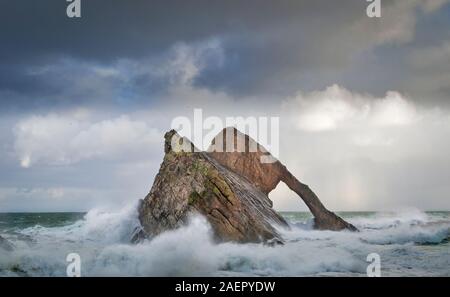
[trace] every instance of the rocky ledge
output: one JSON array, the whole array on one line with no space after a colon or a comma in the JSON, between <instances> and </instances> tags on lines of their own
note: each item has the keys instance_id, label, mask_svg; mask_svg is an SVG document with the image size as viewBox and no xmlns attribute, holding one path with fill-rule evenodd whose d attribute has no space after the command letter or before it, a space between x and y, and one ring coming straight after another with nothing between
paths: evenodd
<instances>
[{"instance_id":1,"label":"rocky ledge","mask_svg":"<svg viewBox=\"0 0 450 297\"><path fill-rule=\"evenodd\" d=\"M212 227L213 233L218 241L254 242L283 242L276 229L277 225L288 228L288 224L272 207L272 202L267 195L282 181L302 198L314 216L314 225L316 229L337 231L347 229L355 232L356 228L325 208L318 198L308 186L298 181L281 162L275 159L261 146L248 136L241 133L234 128L226 128L215 137L210 148L205 152L196 150L189 140L181 137L173 130L165 133L165 156L150 192L139 204L139 218L143 229L134 239L144 236L150 237L178 227L186 223L192 214L198 213L206 217ZM227 145L227 139L234 139L232 152L223 152ZM266 163L269 159L273 162Z\"/></svg>"}]
</instances>

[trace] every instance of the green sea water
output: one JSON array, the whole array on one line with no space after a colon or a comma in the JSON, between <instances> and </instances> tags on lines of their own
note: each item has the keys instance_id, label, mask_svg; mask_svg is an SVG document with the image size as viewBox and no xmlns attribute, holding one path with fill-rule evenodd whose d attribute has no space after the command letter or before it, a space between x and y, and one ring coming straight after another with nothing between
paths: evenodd
<instances>
[{"instance_id":1,"label":"green sea water","mask_svg":"<svg viewBox=\"0 0 450 297\"><path fill-rule=\"evenodd\" d=\"M78 212L65 212L43 213L20 213L0 213L0 231L4 232L15 231L19 231L23 229L33 227L37 225L48 228L54 227L58 227L72 224L78 220L82 220L86 213Z\"/></svg>"}]
</instances>

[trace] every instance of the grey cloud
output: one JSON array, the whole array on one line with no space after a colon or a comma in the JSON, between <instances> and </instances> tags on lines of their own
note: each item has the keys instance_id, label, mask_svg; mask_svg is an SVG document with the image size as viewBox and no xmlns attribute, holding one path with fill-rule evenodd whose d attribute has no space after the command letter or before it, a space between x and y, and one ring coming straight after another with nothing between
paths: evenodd
<instances>
[{"instance_id":1,"label":"grey cloud","mask_svg":"<svg viewBox=\"0 0 450 297\"><path fill-rule=\"evenodd\" d=\"M17 102L22 103L20 107L25 108L27 104L42 106L47 101L81 101L85 103L99 102L105 104L126 101L131 94L153 96L168 87L166 82L145 73L130 79L126 85L92 76L76 64L91 64L112 67L121 59L128 59L138 64L162 56L177 43L195 44L215 37L223 41L224 58L223 67L205 68L193 82L196 86L225 91L236 96L269 94L283 96L291 94L299 89L311 90L335 83L345 84L351 88L356 88L364 69L354 67L361 55L367 55L379 45L402 46L415 36L417 17L435 12L446 1L383 1L383 16L380 20L370 19L364 14L368 2L360 0L334 1L177 1L134 1L132 5L124 1L108 1L94 0L83 3L83 17L78 20L68 19L65 15L66 2L50 0L37 2L21 1L6 1L0 13L1 37L0 60L2 64L0 74L0 91L10 95L1 98L3 104ZM65 64L53 77L29 75L28 68L51 66L65 59L72 59L74 64ZM71 76L87 76L94 88L85 84L71 90L66 81L72 80ZM373 88L373 92L386 92L381 84ZM380 71L371 75L383 80L384 74Z\"/></svg>"},{"instance_id":2,"label":"grey cloud","mask_svg":"<svg viewBox=\"0 0 450 297\"><path fill-rule=\"evenodd\" d=\"M408 56L408 60L411 71L408 76L406 81L402 84L404 88L409 90L425 101L432 101L432 99L438 99L444 103L448 103L450 98L450 39L442 41L439 45L413 49Z\"/></svg>"}]
</instances>

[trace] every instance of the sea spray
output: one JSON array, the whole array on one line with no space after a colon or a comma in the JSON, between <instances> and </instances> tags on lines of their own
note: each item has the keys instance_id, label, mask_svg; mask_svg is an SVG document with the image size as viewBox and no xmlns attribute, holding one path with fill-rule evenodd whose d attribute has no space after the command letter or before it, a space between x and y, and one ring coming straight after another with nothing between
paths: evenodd
<instances>
[{"instance_id":1,"label":"sea spray","mask_svg":"<svg viewBox=\"0 0 450 297\"><path fill-rule=\"evenodd\" d=\"M189 224L176 230L167 232L138 244L129 244L129 237L138 222L134 203L117 211L92 210L81 220L56 227L44 227L39 225L0 234L16 246L7 256L0 252L0 275L39 276L64 276L66 272L66 256L70 253L78 253L82 260L82 276L253 276L276 276L365 275L367 265L366 258L369 253L378 253L381 258L383 276L406 275L429 275L450 276L449 243L444 240L449 236L450 213L427 214L418 212L352 214L346 218L362 232L338 232L313 230L308 224L308 216L303 220L291 221L291 230L279 229L286 242L284 245L272 246L257 244L215 243L208 222L200 216L192 217Z\"/></svg>"}]
</instances>

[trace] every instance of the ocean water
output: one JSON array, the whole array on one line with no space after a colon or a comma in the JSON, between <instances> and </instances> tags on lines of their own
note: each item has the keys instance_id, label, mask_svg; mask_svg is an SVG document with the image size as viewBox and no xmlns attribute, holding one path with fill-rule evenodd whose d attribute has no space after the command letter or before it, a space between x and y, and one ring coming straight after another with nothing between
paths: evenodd
<instances>
[{"instance_id":1,"label":"ocean water","mask_svg":"<svg viewBox=\"0 0 450 297\"><path fill-rule=\"evenodd\" d=\"M291 230L279 229L286 241L285 245L271 246L260 244L213 243L211 235L211 229L203 217L192 217L190 224L182 228L162 234L149 241L134 245L129 243L132 232L138 224L136 207L131 205L116 212L95 210L85 213L0 213L0 235L13 245L13 251L0 248L0 276L65 276L67 267L66 256L70 253L78 253L81 258L81 276L366 276L367 254L376 253L380 254L382 276L450 276L450 212L423 212L412 210L393 213L359 212L339 213L361 230L357 233L347 232L316 231L311 228L311 214L304 212L282 213L291 225Z\"/></svg>"}]
</instances>

